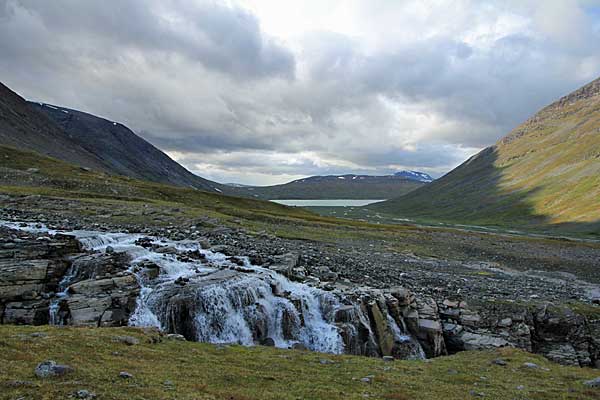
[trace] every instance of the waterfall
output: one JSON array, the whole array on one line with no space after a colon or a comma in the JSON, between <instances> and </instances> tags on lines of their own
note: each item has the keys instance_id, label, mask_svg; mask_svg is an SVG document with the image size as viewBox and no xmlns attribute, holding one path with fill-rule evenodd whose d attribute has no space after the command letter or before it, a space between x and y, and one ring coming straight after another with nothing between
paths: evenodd
<instances>
[{"instance_id":1,"label":"waterfall","mask_svg":"<svg viewBox=\"0 0 600 400\"><path fill-rule=\"evenodd\" d=\"M125 253L129 256L128 273L134 274L141 288L136 301L135 311L129 315L129 326L156 327L168 333L182 334L189 340L214 343L234 343L248 346L262 344L285 348L299 347L321 352L339 354L344 353L377 356L384 352L377 338L393 336L393 355L414 360L425 358L422 348L414 338L405 332L389 314L384 301L379 313L385 320L374 322L366 310L374 304L357 291L347 295L337 291L329 292L292 281L273 271L250 263L247 257L230 258L223 254L202 249L195 241L173 241L163 238L124 233L108 233L78 230L67 232L57 232L38 225L6 224L0 223L6 226L35 233L61 233L75 236L86 251L100 253ZM76 259L59 282L57 294L49 306L50 323L56 325L68 323L69 287L77 282L96 278L95 267ZM381 329L387 329L389 333L382 333Z\"/></svg>"}]
</instances>

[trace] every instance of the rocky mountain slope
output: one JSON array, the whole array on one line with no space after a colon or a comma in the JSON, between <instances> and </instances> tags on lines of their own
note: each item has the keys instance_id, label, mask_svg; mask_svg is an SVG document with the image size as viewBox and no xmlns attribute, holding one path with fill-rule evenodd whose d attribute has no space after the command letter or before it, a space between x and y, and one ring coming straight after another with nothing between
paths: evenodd
<instances>
[{"instance_id":1,"label":"rocky mountain slope","mask_svg":"<svg viewBox=\"0 0 600 400\"><path fill-rule=\"evenodd\" d=\"M600 78L543 109L494 145L485 149L443 177L426 186L397 199L369 206L373 210L409 217L473 224L491 224L533 227L543 226L572 231L600 232Z\"/></svg>"},{"instance_id":2,"label":"rocky mountain slope","mask_svg":"<svg viewBox=\"0 0 600 400\"><path fill-rule=\"evenodd\" d=\"M45 115L62 129L73 143L85 149L99 158L110 172L138 179L161 183L188 187L213 192L222 190L222 185L197 176L192 173L173 160L163 152L145 140L138 136L127 127L122 124L79 111L42 103L29 102L30 107Z\"/></svg>"},{"instance_id":3,"label":"rocky mountain slope","mask_svg":"<svg viewBox=\"0 0 600 400\"><path fill-rule=\"evenodd\" d=\"M55 124L43 113L31 108L25 100L0 83L0 144L16 148L31 150L42 154L61 159L79 165L105 172L109 172L110 168L99 158L81 146L73 142L60 127Z\"/></svg>"},{"instance_id":4,"label":"rocky mountain slope","mask_svg":"<svg viewBox=\"0 0 600 400\"><path fill-rule=\"evenodd\" d=\"M123 125L81 112L52 105L28 102L0 83L0 145L32 151L98 171L161 183L188 187L213 192L218 192L227 187L196 176L171 159L164 153L135 134Z\"/></svg>"},{"instance_id":5,"label":"rocky mountain slope","mask_svg":"<svg viewBox=\"0 0 600 400\"><path fill-rule=\"evenodd\" d=\"M235 187L235 193L241 195L247 195L264 199L389 199L403 195L424 185L423 181L411 177L391 175L385 176L355 175L344 175L314 176L297 180L281 185L250 187Z\"/></svg>"}]
</instances>

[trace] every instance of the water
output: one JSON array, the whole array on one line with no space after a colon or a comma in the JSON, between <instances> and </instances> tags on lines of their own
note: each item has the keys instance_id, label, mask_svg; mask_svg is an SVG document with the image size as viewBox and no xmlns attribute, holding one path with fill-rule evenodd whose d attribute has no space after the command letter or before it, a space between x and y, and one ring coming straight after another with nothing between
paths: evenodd
<instances>
[{"instance_id":1,"label":"water","mask_svg":"<svg viewBox=\"0 0 600 400\"><path fill-rule=\"evenodd\" d=\"M61 233L73 235L79 240L83 248L89 251L106 252L108 245L116 252L126 252L131 258L128 271L135 275L141 287L134 312L130 315L129 326L156 327L166 332L183 334L189 340L214 343L234 343L249 346L271 341L276 347L289 348L299 345L310 350L338 354L344 353L377 355L376 341L368 316L358 302L338 293L327 292L304 284L290 281L285 277L268 269L252 265L246 257L239 257L244 265L236 265L223 254L201 249L197 241L173 241L162 238L123 233L109 233L89 231L71 231ZM75 261L60 282L58 292L51 302L49 316L51 324L60 325L68 323L69 286L83 279L95 279L94 271L79 271L81 263ZM425 358L417 341L402 330L386 310L382 310L387 317L388 325L399 348L409 348L407 358ZM58 233L43 226L4 223L0 224L34 233ZM165 246L175 247L178 254L165 254L155 250ZM149 268L159 269L158 275L148 273ZM195 254L194 258L181 258L186 254Z\"/></svg>"},{"instance_id":2,"label":"water","mask_svg":"<svg viewBox=\"0 0 600 400\"><path fill-rule=\"evenodd\" d=\"M325 199L323 200L269 200L271 201L280 204L288 206L307 207L358 207L368 205L374 203L385 201L386 200L367 200L345 199Z\"/></svg>"}]
</instances>

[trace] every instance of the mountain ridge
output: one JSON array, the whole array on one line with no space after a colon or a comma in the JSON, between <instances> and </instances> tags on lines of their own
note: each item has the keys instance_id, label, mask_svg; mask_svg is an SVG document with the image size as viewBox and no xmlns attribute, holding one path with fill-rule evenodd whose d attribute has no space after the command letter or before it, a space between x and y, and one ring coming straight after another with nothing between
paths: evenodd
<instances>
[{"instance_id":1,"label":"mountain ridge","mask_svg":"<svg viewBox=\"0 0 600 400\"><path fill-rule=\"evenodd\" d=\"M284 184L267 186L235 187L235 193L239 195L248 195L258 198L271 200L294 199L310 200L315 199L389 199L409 192L425 184L424 182L400 176L390 175L379 176L367 175L345 174L341 175L319 175L298 179Z\"/></svg>"},{"instance_id":2,"label":"mountain ridge","mask_svg":"<svg viewBox=\"0 0 600 400\"><path fill-rule=\"evenodd\" d=\"M597 79L545 107L494 144L470 158L458 167L425 187L393 200L368 206L372 210L411 218L486 225L509 225L520 227L585 230L594 233L600 231L600 79Z\"/></svg>"},{"instance_id":3,"label":"mountain ridge","mask_svg":"<svg viewBox=\"0 0 600 400\"><path fill-rule=\"evenodd\" d=\"M89 151L109 165L112 171L118 174L159 183L169 184L213 192L222 190L221 184L203 178L192 173L179 164L158 148L136 134L125 125L88 113L60 106L45 103L29 102L31 107L43 113L65 131L73 142Z\"/></svg>"}]
</instances>

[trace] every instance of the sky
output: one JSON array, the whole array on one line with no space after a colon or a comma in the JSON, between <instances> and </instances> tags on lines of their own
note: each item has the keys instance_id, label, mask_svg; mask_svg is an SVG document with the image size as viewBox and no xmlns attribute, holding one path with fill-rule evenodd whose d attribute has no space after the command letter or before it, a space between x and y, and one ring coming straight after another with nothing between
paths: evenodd
<instances>
[{"instance_id":1,"label":"sky","mask_svg":"<svg viewBox=\"0 0 600 400\"><path fill-rule=\"evenodd\" d=\"M404 169L424 171L437 178L503 136L547 104L600 76L600 1L590 0L302 0L134 0L110 1L56 0L0 0L0 80L25 98L86 111L122 123L164 151L194 173L215 181L262 185L281 183L307 176L350 173L380 175Z\"/></svg>"}]
</instances>

